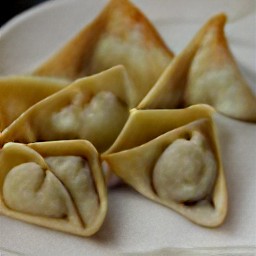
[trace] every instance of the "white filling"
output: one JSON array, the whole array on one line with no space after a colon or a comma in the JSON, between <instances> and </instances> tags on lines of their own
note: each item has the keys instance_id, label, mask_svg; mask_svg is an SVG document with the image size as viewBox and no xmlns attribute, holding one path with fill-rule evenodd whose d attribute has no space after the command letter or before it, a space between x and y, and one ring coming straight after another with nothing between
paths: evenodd
<instances>
[{"instance_id":1,"label":"white filling","mask_svg":"<svg viewBox=\"0 0 256 256\"><path fill-rule=\"evenodd\" d=\"M149 43L143 35L142 28L140 26L136 26L133 30L128 33L124 38L110 35L102 37L100 41L97 45L92 60L91 69L89 73L93 74L107 69L116 65L122 64L126 67L129 74L136 85L137 99L136 97L137 104L142 99L151 88L165 68L169 63L171 59L166 53L165 49L159 48L153 43Z\"/></svg>"},{"instance_id":2,"label":"white filling","mask_svg":"<svg viewBox=\"0 0 256 256\"><path fill-rule=\"evenodd\" d=\"M13 168L7 175L4 182L3 187L3 197L6 204L10 208L21 212L51 217L61 218L67 214L67 209L65 201L66 193L58 179L53 175L49 172L45 172L38 164L31 162L27 162L19 165Z\"/></svg>"},{"instance_id":3,"label":"white filling","mask_svg":"<svg viewBox=\"0 0 256 256\"><path fill-rule=\"evenodd\" d=\"M110 92L102 91L95 96L90 102L84 106L79 106L75 104L70 105L62 109L60 112L53 114L51 121L51 139L86 139L92 142L99 151L107 149L116 138L128 118L128 110L126 106L121 103L115 95ZM44 136L44 140L48 138Z\"/></svg>"},{"instance_id":4,"label":"white filling","mask_svg":"<svg viewBox=\"0 0 256 256\"><path fill-rule=\"evenodd\" d=\"M68 190L77 208L82 219L85 224L91 223L95 218L99 207L98 196L94 186L93 181L91 176L91 172L87 162L82 157L74 156L59 156L57 157L46 157L45 159L51 170L61 181L65 186Z\"/></svg>"},{"instance_id":5,"label":"white filling","mask_svg":"<svg viewBox=\"0 0 256 256\"><path fill-rule=\"evenodd\" d=\"M160 198L162 198L168 201L173 200L177 202L194 202L204 198L211 192L215 179L217 171L217 167L215 158L209 147L207 145L204 137L198 132L194 132L191 140L178 139L166 148L158 160L153 171L153 180L156 191Z\"/></svg>"},{"instance_id":6,"label":"white filling","mask_svg":"<svg viewBox=\"0 0 256 256\"><path fill-rule=\"evenodd\" d=\"M46 157L45 160L49 167L50 171L46 171L41 168L41 166L33 162L23 163L11 169L5 178L3 188L3 197L6 204L9 208L22 212L40 216L60 218L68 216L68 205L71 199L78 211L83 223L87 225L94 221L99 208L99 201L88 164L82 157L74 156L59 156L57 157Z\"/></svg>"}]
</instances>

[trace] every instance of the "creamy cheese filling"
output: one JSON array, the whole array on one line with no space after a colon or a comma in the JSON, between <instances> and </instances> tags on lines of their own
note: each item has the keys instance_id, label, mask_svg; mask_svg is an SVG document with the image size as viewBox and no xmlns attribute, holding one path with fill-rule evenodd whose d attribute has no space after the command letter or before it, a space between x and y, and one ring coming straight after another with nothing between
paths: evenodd
<instances>
[{"instance_id":1,"label":"creamy cheese filling","mask_svg":"<svg viewBox=\"0 0 256 256\"><path fill-rule=\"evenodd\" d=\"M136 85L136 103L138 104L154 84L166 66L170 63L171 57L167 54L165 50L150 43L142 36L142 32L140 26L138 26L131 31L124 38L111 35L103 36L100 41L96 46L90 67L89 74L94 74L100 72L116 65L121 64L125 66L129 74Z\"/></svg>"},{"instance_id":2,"label":"creamy cheese filling","mask_svg":"<svg viewBox=\"0 0 256 256\"><path fill-rule=\"evenodd\" d=\"M79 214L82 219L83 223L86 224L93 222L93 221L97 215L97 212L99 208L99 201L97 192L95 188L90 169L88 162L81 157L75 156L55 156L53 157L46 157L45 159L51 170L61 181L70 193L71 197L75 204L78 210Z\"/></svg>"},{"instance_id":3,"label":"creamy cheese filling","mask_svg":"<svg viewBox=\"0 0 256 256\"><path fill-rule=\"evenodd\" d=\"M24 163L17 166L9 171L5 178L3 186L3 197L6 204L11 209L34 215L58 218L70 217L70 204L74 206L80 219L84 226L88 225L95 220L99 207L99 198L95 187L94 182L88 162L81 157L75 156L54 156L50 157L46 157L45 160L50 170L43 170L41 166L33 162Z\"/></svg>"},{"instance_id":4,"label":"creamy cheese filling","mask_svg":"<svg viewBox=\"0 0 256 256\"><path fill-rule=\"evenodd\" d=\"M215 180L217 172L217 167L216 160L212 152L203 135L198 132L194 132L191 139L187 140L182 138L175 141L167 147L157 161L153 171L153 182L156 191L160 198L167 200L173 200L177 202L195 202L207 197L212 190Z\"/></svg>"},{"instance_id":5,"label":"creamy cheese filling","mask_svg":"<svg viewBox=\"0 0 256 256\"><path fill-rule=\"evenodd\" d=\"M43 170L41 166L33 162L27 162L19 165L10 170L5 178L3 186L3 198L7 206L10 208L18 211L35 215L38 215L50 217L60 218L68 214L66 203L66 192L61 183L51 172Z\"/></svg>"},{"instance_id":6,"label":"creamy cheese filling","mask_svg":"<svg viewBox=\"0 0 256 256\"><path fill-rule=\"evenodd\" d=\"M84 106L80 106L75 104L70 105L64 108L59 112L53 114L51 118L50 127L49 131L42 131L44 140L53 139L86 139L92 142L99 151L104 151L111 145L118 135L127 120L129 112L128 108L111 92L102 91L93 97L89 103Z\"/></svg>"}]
</instances>

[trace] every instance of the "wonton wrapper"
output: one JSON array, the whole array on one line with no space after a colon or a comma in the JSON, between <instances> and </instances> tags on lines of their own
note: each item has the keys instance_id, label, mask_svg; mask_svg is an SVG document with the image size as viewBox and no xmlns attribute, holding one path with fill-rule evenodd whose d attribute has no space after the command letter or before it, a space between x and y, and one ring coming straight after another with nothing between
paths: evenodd
<instances>
[{"instance_id":1,"label":"wonton wrapper","mask_svg":"<svg viewBox=\"0 0 256 256\"><path fill-rule=\"evenodd\" d=\"M105 218L107 207L107 200L106 189L102 172L98 158L98 154L94 147L87 141L78 140L74 141L63 141L36 143L27 145L16 143L6 143L0 152L0 213L13 218L45 227L82 236L88 236L92 235L99 230Z\"/></svg>"},{"instance_id":2,"label":"wonton wrapper","mask_svg":"<svg viewBox=\"0 0 256 256\"><path fill-rule=\"evenodd\" d=\"M136 190L148 198L154 201L164 205L176 211L195 223L209 227L214 227L219 225L223 222L227 212L227 195L225 179L216 137L214 125L211 117L213 110L209 107L205 105L196 105L186 109L174 110L133 110L130 117L118 138L109 150L102 155L102 159L108 163L111 169L117 175ZM206 161L203 169L196 169L198 164L198 157L193 158L195 151L188 151L184 158L179 149L174 153L179 156L172 161L173 156L170 154L164 164L175 166L171 171L178 174L165 180L163 175L169 172L167 167L167 172L160 174L164 170L159 170L159 160L170 145L174 145L179 141L185 142L186 145L194 140L194 135L198 136L203 143L200 147L202 157L206 157ZM205 170L209 173L208 164L214 170L207 182L200 187L197 183L192 186L196 193L195 198L190 199L190 192L185 194L185 201L182 187L187 181L190 185L190 179L197 180L197 175L204 178L200 173ZM185 179L184 184L174 182L181 175ZM168 195L168 190L172 190L173 197ZM190 175L186 177L186 174L181 173L179 168ZM209 184L205 193L205 185ZM161 196L167 192L167 196Z\"/></svg>"},{"instance_id":3,"label":"wonton wrapper","mask_svg":"<svg viewBox=\"0 0 256 256\"><path fill-rule=\"evenodd\" d=\"M51 79L47 78L28 76L9 76L5 77L1 77L0 80L0 132L9 125L19 116L26 110L33 105L41 100L58 91L64 88L68 84L63 80Z\"/></svg>"},{"instance_id":4,"label":"wonton wrapper","mask_svg":"<svg viewBox=\"0 0 256 256\"><path fill-rule=\"evenodd\" d=\"M222 13L212 18L205 24L186 48L178 55L174 59L164 72L155 85L138 106L139 109L176 108L182 106L186 106L201 103L211 104L217 111L230 117L246 121L256 122L256 97L242 76L229 48L224 32L224 27L226 20L226 16Z\"/></svg>"},{"instance_id":5,"label":"wonton wrapper","mask_svg":"<svg viewBox=\"0 0 256 256\"><path fill-rule=\"evenodd\" d=\"M66 78L72 80L85 76L94 74L120 64L124 65L136 86L136 106L155 83L162 72L170 62L173 56L172 52L169 50L155 29L149 21L133 4L126 0L112 0L95 20L87 26L76 36L69 42L56 54L55 54L33 73L40 76L49 76Z\"/></svg>"},{"instance_id":6,"label":"wonton wrapper","mask_svg":"<svg viewBox=\"0 0 256 256\"><path fill-rule=\"evenodd\" d=\"M96 147L98 151L102 152L109 148L116 138L123 127L128 117L132 99L132 86L128 76L125 70L122 66L118 66L96 75L77 80L72 84L60 91L36 104L29 109L1 133L0 140L1 145L11 141L25 143L30 143L40 141L46 141L76 139L87 139Z\"/></svg>"}]
</instances>

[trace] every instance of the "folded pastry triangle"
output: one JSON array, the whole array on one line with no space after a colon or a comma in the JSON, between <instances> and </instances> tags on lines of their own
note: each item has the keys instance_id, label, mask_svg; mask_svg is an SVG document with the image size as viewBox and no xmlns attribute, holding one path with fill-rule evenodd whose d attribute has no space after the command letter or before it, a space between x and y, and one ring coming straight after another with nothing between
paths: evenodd
<instances>
[{"instance_id":1,"label":"folded pastry triangle","mask_svg":"<svg viewBox=\"0 0 256 256\"><path fill-rule=\"evenodd\" d=\"M129 115L129 110L132 104L133 86L125 70L122 66L117 66L99 74L81 79L79 79L72 84L32 106L19 117L8 127L3 131L0 137L0 144L3 145L8 142L12 141L14 142L29 143L41 141L64 140L75 139L86 139L92 142L98 151L102 152L108 148L114 141L123 127Z\"/></svg>"},{"instance_id":2,"label":"folded pastry triangle","mask_svg":"<svg viewBox=\"0 0 256 256\"><path fill-rule=\"evenodd\" d=\"M90 236L97 232L101 226L105 218L107 207L106 187L104 181L97 151L88 141L77 140L75 141L64 141L36 143L27 145L16 143L7 143L0 151L0 213L4 215L30 223L56 230L82 236Z\"/></svg>"},{"instance_id":3,"label":"folded pastry triangle","mask_svg":"<svg viewBox=\"0 0 256 256\"><path fill-rule=\"evenodd\" d=\"M211 117L213 110L207 106L201 105L197 105L185 109L173 110L134 110L117 140L110 149L101 156L104 161L110 166L111 170L125 182L131 186L140 193L150 199L174 210L187 218L197 224L208 227L214 227L220 225L224 220L227 213L227 194L225 178L220 155L214 124Z\"/></svg>"},{"instance_id":4,"label":"folded pastry triangle","mask_svg":"<svg viewBox=\"0 0 256 256\"><path fill-rule=\"evenodd\" d=\"M85 76L94 74L120 64L124 65L136 86L136 104L140 101L152 87L160 75L171 60L174 55L167 47L156 30L147 18L131 3L127 0L111 0L98 17L69 42L56 54L34 71L34 74L42 76L50 76L67 78L73 80Z\"/></svg>"},{"instance_id":5,"label":"folded pastry triangle","mask_svg":"<svg viewBox=\"0 0 256 256\"><path fill-rule=\"evenodd\" d=\"M227 17L223 14L219 14L210 19L199 31L194 38L182 52L176 56L163 73L155 85L138 106L139 109L174 108L201 103L205 103L211 105L219 112L230 117L246 121L256 122L256 97L251 89L243 77L228 46L228 43L224 33L224 27Z\"/></svg>"},{"instance_id":6,"label":"folded pastry triangle","mask_svg":"<svg viewBox=\"0 0 256 256\"><path fill-rule=\"evenodd\" d=\"M47 78L28 76L8 76L6 77L1 77L0 80L0 132L4 129L9 125L26 110L33 105L41 100L58 91L64 88L68 83L67 81Z\"/></svg>"}]
</instances>

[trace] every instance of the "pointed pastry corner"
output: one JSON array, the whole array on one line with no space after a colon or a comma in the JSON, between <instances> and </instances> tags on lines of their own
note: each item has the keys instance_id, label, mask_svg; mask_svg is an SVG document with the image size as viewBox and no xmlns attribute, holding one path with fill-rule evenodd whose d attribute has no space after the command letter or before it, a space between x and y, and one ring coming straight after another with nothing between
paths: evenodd
<instances>
[{"instance_id":1,"label":"pointed pastry corner","mask_svg":"<svg viewBox=\"0 0 256 256\"><path fill-rule=\"evenodd\" d=\"M219 112L232 118L247 121L256 122L256 97L244 78L229 47L227 39L224 31L224 27L226 19L224 15L221 14L214 17L209 21L208 26L201 38L196 52L191 63L186 86L184 100L188 106L189 105L199 103L207 103L212 105Z\"/></svg>"},{"instance_id":2,"label":"pointed pastry corner","mask_svg":"<svg viewBox=\"0 0 256 256\"><path fill-rule=\"evenodd\" d=\"M215 108L218 112L227 116L244 121L256 122L256 96L243 77L235 60L229 48L224 30L224 26L226 22L226 14L219 14L214 16L202 27L183 51L175 57L146 96L143 99L137 107L141 109L164 108L170 109L188 106L201 103L208 104Z\"/></svg>"},{"instance_id":3,"label":"pointed pastry corner","mask_svg":"<svg viewBox=\"0 0 256 256\"><path fill-rule=\"evenodd\" d=\"M98 17L83 29L61 49L38 68L34 72L34 74L44 76L64 77L70 80L74 80L80 77L92 75L120 64L124 65L135 86L136 92L136 97L135 106L140 101L151 88L165 68L173 58L173 54L168 48L154 27L141 11L131 3L125 0L119 1L113 0L103 10Z\"/></svg>"},{"instance_id":4,"label":"pointed pastry corner","mask_svg":"<svg viewBox=\"0 0 256 256\"><path fill-rule=\"evenodd\" d=\"M211 25L215 24L217 26L224 26L227 21L228 18L226 13L222 12L223 13L219 13L213 16L207 21L206 26L211 24Z\"/></svg>"}]
</instances>

